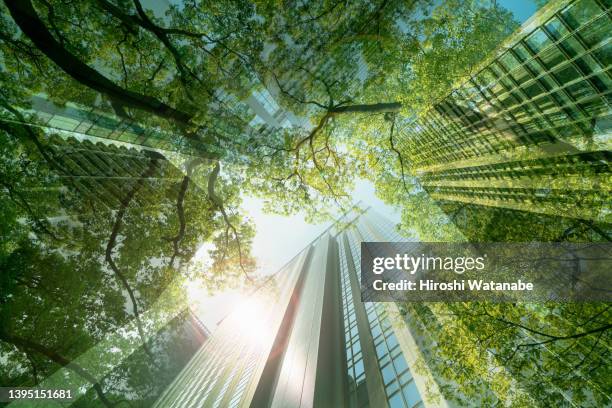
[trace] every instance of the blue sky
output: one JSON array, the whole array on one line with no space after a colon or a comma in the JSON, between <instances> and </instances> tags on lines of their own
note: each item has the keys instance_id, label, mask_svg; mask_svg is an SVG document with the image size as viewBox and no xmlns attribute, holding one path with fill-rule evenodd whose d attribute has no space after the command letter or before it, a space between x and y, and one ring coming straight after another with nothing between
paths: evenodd
<instances>
[{"instance_id":1,"label":"blue sky","mask_svg":"<svg viewBox=\"0 0 612 408\"><path fill-rule=\"evenodd\" d=\"M499 0L498 3L501 6L509 10L513 13L515 18L519 23L523 23L536 12L537 8L538 8L534 1L530 0Z\"/></svg>"}]
</instances>

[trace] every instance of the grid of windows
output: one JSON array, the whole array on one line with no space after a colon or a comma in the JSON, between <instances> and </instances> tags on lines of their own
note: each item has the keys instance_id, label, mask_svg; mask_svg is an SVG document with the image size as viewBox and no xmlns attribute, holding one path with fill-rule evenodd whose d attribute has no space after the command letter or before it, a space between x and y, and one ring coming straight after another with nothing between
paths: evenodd
<instances>
[{"instance_id":1,"label":"grid of windows","mask_svg":"<svg viewBox=\"0 0 612 408\"><path fill-rule=\"evenodd\" d=\"M235 374L235 371L232 371L229 376L225 379L221 388L217 394L216 398L212 404L212 408L218 408L219 406L232 379ZM204 397L201 401L205 401ZM218 379L213 380L216 382L217 380ZM207 391L208 394L211 391ZM208 388L211 389L212 387Z\"/></svg>"},{"instance_id":2,"label":"grid of windows","mask_svg":"<svg viewBox=\"0 0 612 408\"><path fill-rule=\"evenodd\" d=\"M97 109L69 103L64 107L58 107L43 97L33 96L32 109L21 109L25 113L31 113L36 115L36 124L44 127L52 131L59 131L95 137L157 149L190 154L196 154L213 150L223 150L196 140L186 140L181 136L161 131L153 126L142 126L136 122ZM247 105L243 103L230 94L220 90L216 92L215 98L219 105L226 109L236 119L242 120L244 125L252 130L267 136L275 131L274 127L267 126L266 122L256 114L249 124L242 118L241 114L233 110L251 112ZM266 89L252 93L254 97L273 115L282 123L288 127L288 119ZM215 130L220 134L231 135L244 130L235 126L232 121L221 121L216 124Z\"/></svg>"},{"instance_id":3,"label":"grid of windows","mask_svg":"<svg viewBox=\"0 0 612 408\"><path fill-rule=\"evenodd\" d=\"M212 405L213 408L218 408L226 394L227 391L233 379L234 378L238 371L238 365L234 365L231 372L230 373L225 379L222 386L217 395L215 400Z\"/></svg>"},{"instance_id":4,"label":"grid of windows","mask_svg":"<svg viewBox=\"0 0 612 408\"><path fill-rule=\"evenodd\" d=\"M240 329L244 317L239 310L225 317L214 333L157 401L154 406L160 408L205 407L226 407L235 408L249 402L245 400L247 388L260 380L257 375L259 364L263 364L272 351L268 348L276 336L271 336L261 340L251 338L249 331ZM262 286L258 295L265 307L261 312L266 316L257 324L265 324L265 329L272 329L274 319L281 319L284 313L277 313L279 299L276 295L290 293L309 253L309 247L297 254L277 272L278 279L270 280L268 285Z\"/></svg>"},{"instance_id":5,"label":"grid of windows","mask_svg":"<svg viewBox=\"0 0 612 408\"><path fill-rule=\"evenodd\" d=\"M25 113L34 113L36 117L36 124L41 125L50 129L97 137L159 149L182 152L205 151L206 146L196 141L182 142L178 136L159 131L154 127L142 127L137 123L127 119L114 116L98 109L68 104L64 107L60 108L43 98L39 97L33 97L33 109L24 110Z\"/></svg>"},{"instance_id":6,"label":"grid of windows","mask_svg":"<svg viewBox=\"0 0 612 408\"><path fill-rule=\"evenodd\" d=\"M610 64L612 45L608 34L610 30L610 14L608 2L596 0L577 0L555 13L539 27L519 39L503 54L462 85L421 119L405 127L401 147L408 150L416 166L422 168L435 164L464 160L522 146L562 141L584 148L596 137L610 133L609 111L612 105Z\"/></svg>"},{"instance_id":7,"label":"grid of windows","mask_svg":"<svg viewBox=\"0 0 612 408\"><path fill-rule=\"evenodd\" d=\"M146 202L141 198L152 189L166 188L171 189L178 189L180 181L183 176L178 169L171 165L158 154L119 146L113 144L93 143L89 140L80 140L70 137L65 139L53 134L48 140L47 153L57 164L57 172L55 176L67 187L71 188L80 194L110 209L118 207L125 195L125 190L130 187L146 173L146 181L139 190L138 194L133 197L133 201L143 208L152 207L153 203Z\"/></svg>"},{"instance_id":8,"label":"grid of windows","mask_svg":"<svg viewBox=\"0 0 612 408\"><path fill-rule=\"evenodd\" d=\"M171 406L173 407L190 406L201 403L207 399L217 382L225 366L224 365L222 359L224 354L220 353L217 355L208 355L208 353L202 353L202 357L208 356L210 358L208 361L202 358L202 361L207 361L209 363L203 365L200 369L196 370L196 375L186 379L190 383L190 388L193 392L184 393L177 398ZM196 392L194 391L199 389L203 392Z\"/></svg>"},{"instance_id":9,"label":"grid of windows","mask_svg":"<svg viewBox=\"0 0 612 408\"><path fill-rule=\"evenodd\" d=\"M251 378L258 355L253 348L242 345L238 339L220 335L212 337L209 343L204 346L190 364L175 381L181 384L181 387L171 387L168 394L163 396L156 402L156 406L165 408L178 407L220 406L228 392L233 393L229 406L236 406L240 399L248 382ZM240 378L235 386L231 385L237 374ZM246 360L248 362L244 370L240 370ZM228 375L223 374L229 370Z\"/></svg>"},{"instance_id":10,"label":"grid of windows","mask_svg":"<svg viewBox=\"0 0 612 408\"><path fill-rule=\"evenodd\" d=\"M422 401L412 375L392 327L390 318L387 314L383 305L379 303L365 302L365 307L369 326L374 343L379 367L382 377L388 402L391 408L414 407L422 407ZM361 218L356 227L345 233L349 243L350 254L353 258L355 265L360 265L360 244L364 241L374 241L379 240L365 225ZM377 229L386 230L393 227L381 222L377 224Z\"/></svg>"},{"instance_id":11,"label":"grid of windows","mask_svg":"<svg viewBox=\"0 0 612 408\"><path fill-rule=\"evenodd\" d=\"M421 398L410 371L407 363L403 355L386 312L381 304L373 303L366 303L366 310L370 327L374 340L374 344L389 404L391 408L402 407L414 407L421 406Z\"/></svg>"},{"instance_id":12,"label":"grid of windows","mask_svg":"<svg viewBox=\"0 0 612 408\"><path fill-rule=\"evenodd\" d=\"M251 374L252 374L258 360L252 356L248 364L244 369L241 376L239 381L234 390L234 393L229 403L229 407L233 408L237 407L243 394L246 387L251 379Z\"/></svg>"},{"instance_id":13,"label":"grid of windows","mask_svg":"<svg viewBox=\"0 0 612 408\"><path fill-rule=\"evenodd\" d=\"M257 90L253 92L253 96L264 108L270 115L274 115L280 108L274 99L269 93L266 89L262 88L261 90Z\"/></svg>"},{"instance_id":14,"label":"grid of windows","mask_svg":"<svg viewBox=\"0 0 612 408\"><path fill-rule=\"evenodd\" d=\"M342 304L344 319L345 344L348 372L351 392L357 393L357 387L365 381L365 374L363 358L357 324L349 275L350 272L348 267L345 247L342 242L339 243L341 279Z\"/></svg>"},{"instance_id":15,"label":"grid of windows","mask_svg":"<svg viewBox=\"0 0 612 408\"><path fill-rule=\"evenodd\" d=\"M445 170L424 175L421 177L423 185L457 185L461 183L474 183L485 182L490 185L492 181L499 180L499 175L503 173L514 180L527 178L531 180L533 185L544 177L551 177L561 174L568 176L576 176L576 181L586 182L583 176L587 174L597 175L606 173L609 167L607 164L612 156L611 152L593 152L579 153L574 155L558 156L547 158L533 158L509 162L495 163L478 166L469 166Z\"/></svg>"},{"instance_id":16,"label":"grid of windows","mask_svg":"<svg viewBox=\"0 0 612 408\"><path fill-rule=\"evenodd\" d=\"M370 405L366 384L366 368L368 372L367 377L378 383L379 378L384 384L384 394L390 407L414 408L422 406L420 395L393 328L391 319L382 304L365 303L363 310L366 314L365 327L359 321L359 328L369 328L372 338L366 346L376 354L370 356L376 359L371 367L364 367L363 348L365 331L359 333L355 308L358 304L353 297L351 282L355 278L360 282L360 277L352 265L360 265L360 243L375 238L380 229L391 233L393 226L381 219L371 217L370 213L361 213L340 230L334 230L338 241L342 308L344 321L348 375L355 380L351 384L357 398L353 398L358 408L366 408ZM235 336L235 327L223 324L192 360L154 406L168 408L177 407L226 406L234 408L244 403L245 391L253 382L258 362L262 362L259 347L252 345L245 336ZM296 260L295 274L302 270L303 264L296 261L304 260L309 252L305 250ZM278 289L284 294L295 282L287 279ZM322 237L328 237L325 232L310 245L327 245L327 241L321 242ZM371 231L367 227L370 223L374 226ZM287 265L293 265L293 260Z\"/></svg>"}]
</instances>

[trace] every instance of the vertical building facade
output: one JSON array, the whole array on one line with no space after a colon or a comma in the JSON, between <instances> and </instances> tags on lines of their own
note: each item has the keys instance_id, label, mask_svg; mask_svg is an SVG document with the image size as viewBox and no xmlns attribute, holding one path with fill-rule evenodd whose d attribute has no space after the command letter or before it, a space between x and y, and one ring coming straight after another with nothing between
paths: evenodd
<instances>
[{"instance_id":1,"label":"vertical building facade","mask_svg":"<svg viewBox=\"0 0 612 408\"><path fill-rule=\"evenodd\" d=\"M225 318L211 337L157 402L156 407L344 407L411 407L447 406L433 377L425 368L416 369L417 361L421 358L417 339L403 321L396 305L392 303L362 303L360 293L360 244L364 241L400 240L392 224L372 210L347 215L296 256Z\"/></svg>"},{"instance_id":2,"label":"vertical building facade","mask_svg":"<svg viewBox=\"0 0 612 408\"><path fill-rule=\"evenodd\" d=\"M400 146L425 190L447 211L468 208L484 210L502 209L508 212L537 214L544 217L563 217L581 220L606 229L612 221L610 207L612 172L610 168L610 149L612 145L612 78L610 70L612 51L609 34L612 27L610 16L610 2L597 0L551 1L504 43L492 58L484 63L476 74L458 86L421 118L406 123L402 129Z\"/></svg>"},{"instance_id":3,"label":"vertical building facade","mask_svg":"<svg viewBox=\"0 0 612 408\"><path fill-rule=\"evenodd\" d=\"M91 140L115 142L124 145L130 145L140 149L152 149L163 151L175 152L197 156L199 152L206 152L206 145L200 140L183 140L180 136L169 133L152 126L144 126L132 120L95 107L89 107L74 103L68 102L63 106L59 106L43 96L34 94L31 98L31 105L26 109L19 109L23 114L32 114L29 125L43 129L46 134L62 134L82 138L90 138Z\"/></svg>"},{"instance_id":4,"label":"vertical building facade","mask_svg":"<svg viewBox=\"0 0 612 408\"><path fill-rule=\"evenodd\" d=\"M15 106L24 117L27 126L43 129L45 135L58 134L65 138L71 137L120 146L142 150L151 150L188 160L195 157L218 158L223 152L222 146L214 145L204 137L186 137L180 132L173 132L155 125L141 123L113 112L94 106L86 106L68 101L63 106L59 106L44 95L34 95L30 97L30 105L26 107ZM238 119L237 123L219 123L215 128L215 132L225 136L232 136L238 133L244 133L262 139L284 127L301 124L290 112L278 106L273 96L264 88L254 85L250 96L242 100L218 89L216 95L220 111L229 112L235 110L241 113L232 113L234 120Z\"/></svg>"},{"instance_id":5,"label":"vertical building facade","mask_svg":"<svg viewBox=\"0 0 612 408\"><path fill-rule=\"evenodd\" d=\"M10 122L3 127L2 178L2 203L8 209L13 202L21 209L18 222L3 218L5 230L16 231L21 224L29 240L2 237L13 246L8 253L19 258L24 270L31 270L41 282L65 282L70 289L61 292L73 294L70 301L55 301L58 292L11 292L3 287L3 295L13 296L17 301L4 309L7 328L23 314L37 316L36 322L28 321L35 331L19 333L29 341L38 342L99 380L121 378L131 398L148 406L147 399L155 399L211 334L183 302L173 301L172 285L180 267L189 262L191 255L189 244L182 245L185 255L174 250L166 237L179 229L178 201L185 204L184 219L191 220L189 204L193 204L196 213L209 206L203 196L181 171L158 152L101 139L44 133L38 129ZM45 377L41 374L36 380L41 387L73 389L77 398L94 398L90 380L62 364ZM45 301L47 297L56 302L52 313L39 312L37 303ZM49 400L15 402L14 406L49 406ZM142 246L130 251L128 242L140 242L145 235L152 251ZM143 345L149 345L160 354L159 362L150 360ZM41 263L37 258L49 253L62 254L48 264ZM139 333L136 341L128 340L128 332ZM24 245L32 251L25 255L17 255ZM138 330L136 321L145 321L142 330ZM93 308L83 307L91 298ZM18 377L7 377L7 381L19 381ZM23 310L13 306L23 302ZM74 344L66 338L79 338ZM54 277L59 273L64 273L60 279ZM90 345L79 349L81 343Z\"/></svg>"}]
</instances>

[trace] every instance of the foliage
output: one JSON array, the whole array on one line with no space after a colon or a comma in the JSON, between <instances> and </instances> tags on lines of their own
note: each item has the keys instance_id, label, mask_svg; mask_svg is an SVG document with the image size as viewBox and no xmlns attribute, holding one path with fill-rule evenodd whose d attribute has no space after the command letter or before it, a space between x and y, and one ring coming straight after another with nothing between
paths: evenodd
<instances>
[{"instance_id":1,"label":"foliage","mask_svg":"<svg viewBox=\"0 0 612 408\"><path fill-rule=\"evenodd\" d=\"M304 211L310 221L329 219L352 206L350 193L357 178L372 181L380 198L402 210L401 231L428 241L494 240L609 241L607 229L587 221L463 203L433 201L405 148L404 126L427 111L485 59L517 26L510 12L494 2L451 0L443 2L386 0L349 3L337 0L310 2L247 1L185 2L165 6L133 0L4 0L0 17L0 189L0 351L10 369L0 377L2 384L33 385L63 365L88 381L93 388L78 403L112 405L130 390L145 404L163 385L157 374L179 368L154 357L154 348L163 348L179 337L180 317L166 316L168 334L150 335L155 323L147 316L168 289L179 302L185 295L173 285L193 275L202 275L210 287L222 288L251 278L255 265L250 253L255 228L239 209L243 194L264 198L267 211L288 215ZM477 400L489 405L565 404L569 392L575 405L604 405L609 376L607 361L609 311L605 305L451 305L405 306L409 328L422 334L428 363L444 383L443 394L459 403ZM46 113L35 110L34 96L50 101L58 108L88 107L126 128L143 128L166 136L152 142L135 137L143 149L121 149L114 130L95 139L82 134L78 140L52 129ZM76 363L77 357L128 325L134 329L123 339L138 348L113 374L91 373ZM256 124L248 99L265 90L296 120L275 128ZM189 263L200 244L212 245L206 270ZM151 147L180 156L181 166L174 166ZM124 381L122 372L156 381L145 384Z\"/></svg>"}]
</instances>

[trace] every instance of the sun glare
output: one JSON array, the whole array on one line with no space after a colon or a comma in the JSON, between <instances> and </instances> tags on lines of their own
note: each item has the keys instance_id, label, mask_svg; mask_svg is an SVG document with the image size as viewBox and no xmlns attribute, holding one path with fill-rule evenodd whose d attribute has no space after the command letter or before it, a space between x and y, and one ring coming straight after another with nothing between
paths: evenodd
<instances>
[{"instance_id":1,"label":"sun glare","mask_svg":"<svg viewBox=\"0 0 612 408\"><path fill-rule=\"evenodd\" d=\"M270 311L263 300L253 296L251 296L241 301L234 309L229 317L231 323L234 327L235 332L249 339L255 345L259 347L263 347L270 344L273 339L272 331L269 325L269 315Z\"/></svg>"}]
</instances>

